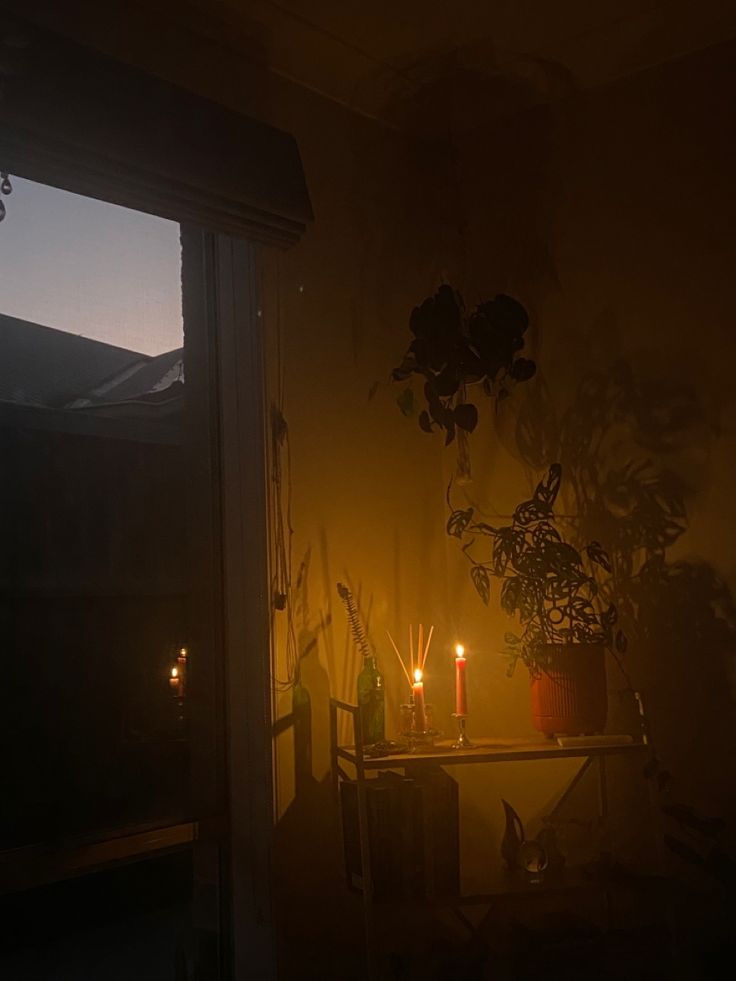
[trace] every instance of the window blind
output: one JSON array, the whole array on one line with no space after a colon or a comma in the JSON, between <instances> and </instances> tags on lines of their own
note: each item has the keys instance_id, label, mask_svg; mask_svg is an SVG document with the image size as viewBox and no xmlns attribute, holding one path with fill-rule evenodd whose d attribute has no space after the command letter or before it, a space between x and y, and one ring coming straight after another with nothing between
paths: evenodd
<instances>
[{"instance_id":1,"label":"window blind","mask_svg":"<svg viewBox=\"0 0 736 981\"><path fill-rule=\"evenodd\" d=\"M0 29L0 170L51 183L71 191L244 238L286 246L298 241L313 216L297 143L291 135L125 65L88 48L14 18L5 18Z\"/></svg>"}]
</instances>

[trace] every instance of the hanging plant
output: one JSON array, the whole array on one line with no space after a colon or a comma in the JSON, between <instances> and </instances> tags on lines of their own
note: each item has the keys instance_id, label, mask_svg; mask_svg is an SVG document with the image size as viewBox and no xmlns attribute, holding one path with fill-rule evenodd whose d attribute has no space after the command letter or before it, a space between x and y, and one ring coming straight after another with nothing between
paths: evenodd
<instances>
[{"instance_id":1,"label":"hanging plant","mask_svg":"<svg viewBox=\"0 0 736 981\"><path fill-rule=\"evenodd\" d=\"M471 313L467 312L460 294L448 285L444 285L411 312L410 327L413 338L401 362L392 372L393 382L405 382L416 374L424 380L423 391L426 407L419 412L419 427L426 432L445 430L445 445L453 441L458 430L470 433L477 427L478 407L467 399L467 385L479 385L486 396L500 401L508 396L515 384L531 379L536 371L535 362L518 354L524 347L524 337L529 321L526 310L517 300L503 294L481 303ZM414 409L414 397L412 387L407 385L397 399L398 407L408 416Z\"/></svg>"}]
</instances>

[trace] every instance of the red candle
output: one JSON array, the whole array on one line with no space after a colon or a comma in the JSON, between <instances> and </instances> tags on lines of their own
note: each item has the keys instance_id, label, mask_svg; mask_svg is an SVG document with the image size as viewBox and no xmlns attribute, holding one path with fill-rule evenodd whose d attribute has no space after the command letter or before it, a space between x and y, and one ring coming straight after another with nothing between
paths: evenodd
<instances>
[{"instance_id":1,"label":"red candle","mask_svg":"<svg viewBox=\"0 0 736 981\"><path fill-rule=\"evenodd\" d=\"M423 733L426 729L425 703L424 700L424 688L422 680L422 673L421 669L417 668L414 673L415 680L412 688L414 703L415 729Z\"/></svg>"},{"instance_id":2,"label":"red candle","mask_svg":"<svg viewBox=\"0 0 736 981\"><path fill-rule=\"evenodd\" d=\"M456 707L455 711L458 716L467 716L466 670L466 661L464 647L460 644L456 644L455 651Z\"/></svg>"}]
</instances>

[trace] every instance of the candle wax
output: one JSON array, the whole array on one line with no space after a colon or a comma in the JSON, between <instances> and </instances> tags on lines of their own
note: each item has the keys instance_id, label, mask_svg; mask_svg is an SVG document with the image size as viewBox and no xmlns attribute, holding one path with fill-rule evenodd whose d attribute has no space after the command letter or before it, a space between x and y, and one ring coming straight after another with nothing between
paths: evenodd
<instances>
[{"instance_id":1,"label":"candle wax","mask_svg":"<svg viewBox=\"0 0 736 981\"><path fill-rule=\"evenodd\" d=\"M415 727L417 731L424 732L426 729L426 723L424 693L424 686L422 681L415 681L412 687L414 700Z\"/></svg>"},{"instance_id":2,"label":"candle wax","mask_svg":"<svg viewBox=\"0 0 736 981\"><path fill-rule=\"evenodd\" d=\"M456 678L456 714L462 716L467 715L466 669L467 662L465 656L457 656L455 660Z\"/></svg>"}]
</instances>

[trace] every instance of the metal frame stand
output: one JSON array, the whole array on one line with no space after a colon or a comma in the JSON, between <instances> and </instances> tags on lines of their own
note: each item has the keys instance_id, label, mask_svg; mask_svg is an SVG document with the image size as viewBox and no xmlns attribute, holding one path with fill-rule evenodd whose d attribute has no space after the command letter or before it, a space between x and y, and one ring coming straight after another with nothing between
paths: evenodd
<instances>
[{"instance_id":1,"label":"metal frame stand","mask_svg":"<svg viewBox=\"0 0 736 981\"><path fill-rule=\"evenodd\" d=\"M351 778L342 765L344 760L354 769L357 794L358 827L362 876L362 893L367 970L367 978L378 981L375 944L376 930L373 881L371 871L368 802L366 788L367 771L382 769L399 769L409 774L424 766L437 766L568 758L580 759L582 764L555 805L555 811L569 799L593 764L597 763L598 786L597 795L599 828L605 826L609 813L608 779L606 759L610 755L630 755L650 750L646 741L597 745L593 744L561 747L549 742L537 744L504 742L468 745L459 739L452 745L440 745L418 754L403 753L379 758L366 758L361 737L359 707L336 699L330 699L330 744L332 789L336 807L340 807L339 782ZM493 895L460 897L455 901L449 900L442 904L454 910L459 920L475 935L482 927L485 916L477 926L463 913L462 906L487 905L489 914L504 894ZM338 715L341 711L351 716L354 746L340 746L338 731ZM610 925L610 894L605 889L606 917Z\"/></svg>"}]
</instances>

